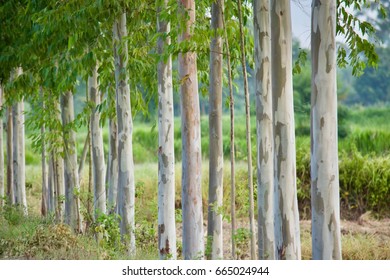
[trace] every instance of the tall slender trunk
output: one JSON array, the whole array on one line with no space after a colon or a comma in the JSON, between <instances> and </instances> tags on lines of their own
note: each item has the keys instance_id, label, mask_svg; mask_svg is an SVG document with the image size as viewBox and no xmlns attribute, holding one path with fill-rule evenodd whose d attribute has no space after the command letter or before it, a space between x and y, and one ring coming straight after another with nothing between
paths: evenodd
<instances>
[{"instance_id":1,"label":"tall slender trunk","mask_svg":"<svg viewBox=\"0 0 390 280\"><path fill-rule=\"evenodd\" d=\"M110 118L109 123L109 145L108 168L108 186L109 190L108 197L108 205L109 211L113 213L117 211L117 207L118 185L118 139L117 126L117 122L116 118Z\"/></svg>"},{"instance_id":2,"label":"tall slender trunk","mask_svg":"<svg viewBox=\"0 0 390 280\"><path fill-rule=\"evenodd\" d=\"M24 121L24 104L22 100L13 105L13 164L14 188L16 197L15 200L16 204L20 205L23 209L24 214L28 215L27 202L25 183L25 156Z\"/></svg>"},{"instance_id":3,"label":"tall slender trunk","mask_svg":"<svg viewBox=\"0 0 390 280\"><path fill-rule=\"evenodd\" d=\"M323 1L313 0L312 7L312 38L311 42L312 60L312 85L311 108L311 190L312 212L312 247L313 259L341 259L340 207L339 202L338 144L337 123L337 99L336 66L336 1Z\"/></svg>"},{"instance_id":4,"label":"tall slender trunk","mask_svg":"<svg viewBox=\"0 0 390 280\"><path fill-rule=\"evenodd\" d=\"M13 118L12 107L10 106L8 107L7 108L7 198L8 202L11 206L15 204L15 199L13 169Z\"/></svg>"},{"instance_id":5,"label":"tall slender trunk","mask_svg":"<svg viewBox=\"0 0 390 280\"><path fill-rule=\"evenodd\" d=\"M292 81L292 37L290 0L271 0L271 26L272 30L271 34L272 54L272 79L274 122L275 160L275 200L278 200L275 204L275 228L277 259L301 259L300 237L296 182L296 167L295 136Z\"/></svg>"},{"instance_id":6,"label":"tall slender trunk","mask_svg":"<svg viewBox=\"0 0 390 280\"><path fill-rule=\"evenodd\" d=\"M82 231L82 219L80 211L80 200L79 195L80 189L79 184L77 160L76 139L76 134L71 125L74 120L74 112L73 97L72 92L68 91L61 95L61 108L63 127L64 151L65 175L65 205L66 221L75 231L80 232Z\"/></svg>"},{"instance_id":7,"label":"tall slender trunk","mask_svg":"<svg viewBox=\"0 0 390 280\"><path fill-rule=\"evenodd\" d=\"M176 237L175 214L175 174L174 139L174 126L173 103L172 72L172 60L170 55L167 61L161 59L158 64L158 93L159 101L158 114L159 136L158 170L159 170L158 189L158 247L160 259L176 259ZM157 27L159 33L167 35L170 31L170 23L160 18L160 12L167 8L168 0L159 2L157 8L158 12ZM169 37L165 39L161 37L158 40L157 47L159 55L162 56L164 52L169 46L171 42Z\"/></svg>"},{"instance_id":8,"label":"tall slender trunk","mask_svg":"<svg viewBox=\"0 0 390 280\"><path fill-rule=\"evenodd\" d=\"M224 40L226 49L227 57L228 76L229 92L229 99L230 121L230 154L231 184L231 206L231 234L232 256L233 259L236 259L235 241L236 219L235 210L235 196L236 191L235 186L235 144L234 139L234 106L233 83L232 75L231 60L230 51L228 37L227 29L224 14L224 7L222 4L222 0L217 0L218 6L222 15L222 24L224 32Z\"/></svg>"},{"instance_id":9,"label":"tall slender trunk","mask_svg":"<svg viewBox=\"0 0 390 280\"><path fill-rule=\"evenodd\" d=\"M46 158L46 146L45 127L43 123L41 126L41 163L42 171L41 169L42 179L42 193L41 208L41 212L42 216L46 216L48 214L49 210L49 202L50 198L49 197L47 169ZM42 109L45 110L45 103L43 99L43 93L41 88L40 90L40 94L42 101Z\"/></svg>"},{"instance_id":10,"label":"tall slender trunk","mask_svg":"<svg viewBox=\"0 0 390 280\"><path fill-rule=\"evenodd\" d=\"M5 188L4 171L4 158L3 139L3 117L0 117L0 210L4 203ZM0 85L0 108L3 109L3 88L1 84Z\"/></svg>"},{"instance_id":11,"label":"tall slender trunk","mask_svg":"<svg viewBox=\"0 0 390 280\"><path fill-rule=\"evenodd\" d=\"M202 196L201 183L201 144L200 121L200 114L197 73L196 53L192 52L179 53L178 60L178 65L180 84L180 90L182 114L181 124L182 136L182 202L183 224L183 255L185 259L203 258L204 251L203 228ZM195 22L195 0L179 0L180 18L185 24L179 36L179 42L184 42L191 39L193 26Z\"/></svg>"},{"instance_id":12,"label":"tall slender trunk","mask_svg":"<svg viewBox=\"0 0 390 280\"><path fill-rule=\"evenodd\" d=\"M258 206L258 255L259 259L275 259L274 213L274 147L272 101L271 74L271 38L270 13L270 5L269 0L254 0L254 22L255 62L256 66L255 71L256 106L257 144L257 166Z\"/></svg>"},{"instance_id":13,"label":"tall slender trunk","mask_svg":"<svg viewBox=\"0 0 390 280\"><path fill-rule=\"evenodd\" d=\"M246 123L246 138L247 146L248 168L248 178L249 200L249 219L250 223L251 255L251 259L256 259L256 249L255 230L254 207L254 199L252 165L251 135L250 114L250 108L249 93L247 73L246 67L245 50L245 40L243 28L242 12L241 5L241 0L238 0L238 10L239 18L240 36L241 58L244 81L245 101Z\"/></svg>"},{"instance_id":14,"label":"tall slender trunk","mask_svg":"<svg viewBox=\"0 0 390 280\"><path fill-rule=\"evenodd\" d=\"M223 83L222 79L223 63L223 43L222 36L218 34L223 27L222 16L221 11L224 7L224 1L220 0L221 10L217 2L213 2L211 9L211 27L214 34L210 46L210 75L209 98L209 199L208 212L207 253L209 259L223 259L223 233L222 214L219 209L222 207L223 193L223 166L222 119L222 89Z\"/></svg>"},{"instance_id":15,"label":"tall slender trunk","mask_svg":"<svg viewBox=\"0 0 390 280\"><path fill-rule=\"evenodd\" d=\"M127 34L126 19L126 13L123 13L114 24L114 47L116 92L118 132L118 161L119 165L118 184L118 202L119 204L118 211L121 218L121 233L126 243L129 255L134 255L136 250L135 243L135 219L134 215L135 205L135 194L134 169L132 139L133 126L132 117L130 96L129 77L127 72L128 50L126 39Z\"/></svg>"},{"instance_id":16,"label":"tall slender trunk","mask_svg":"<svg viewBox=\"0 0 390 280\"><path fill-rule=\"evenodd\" d=\"M91 117L91 124L92 158L93 180L94 198L94 202L95 218L102 214L106 214L106 201L105 178L105 164L104 155L103 138L102 129L100 123L100 113L97 108L101 103L101 99L98 87L98 79L97 64L93 70L92 76L88 78L89 93L90 97L90 101L93 106Z\"/></svg>"},{"instance_id":17,"label":"tall slender trunk","mask_svg":"<svg viewBox=\"0 0 390 280\"><path fill-rule=\"evenodd\" d=\"M48 161L48 202L47 204L49 213L55 213L55 191L54 172L54 163L53 158L50 154L50 157Z\"/></svg>"}]
</instances>

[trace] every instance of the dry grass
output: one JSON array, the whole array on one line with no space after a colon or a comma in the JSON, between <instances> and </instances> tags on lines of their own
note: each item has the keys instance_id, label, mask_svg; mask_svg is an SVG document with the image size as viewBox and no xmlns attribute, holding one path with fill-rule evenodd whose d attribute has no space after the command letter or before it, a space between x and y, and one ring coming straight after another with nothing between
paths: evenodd
<instances>
[{"instance_id":1,"label":"dry grass","mask_svg":"<svg viewBox=\"0 0 390 280\"><path fill-rule=\"evenodd\" d=\"M35 259L122 259L127 258L124 254L109 252L98 246L93 236L87 235L82 236L73 234L66 226L56 225L51 221L34 218L40 216L41 182L40 168L35 166L27 166L28 199L30 218L16 218L15 224L11 224L0 215L0 258ZM390 259L390 220L376 220L366 213L357 221L342 221L342 251L343 259L374 260ZM147 163L135 166L137 196L136 212L138 233L137 242L142 245L137 252L136 259L157 259L156 236L157 232L155 228L157 217L157 164ZM301 221L301 242L303 259L311 259L311 236L310 221ZM239 215L238 228L249 228L245 213L247 208L246 202L247 196L245 192L246 184L244 180L238 184L240 189L237 204L240 208ZM225 207L226 215L229 215L230 185L229 163L225 163L224 186ZM208 183L208 164L204 161L202 179L205 226L206 230L207 212L206 202ZM230 225L225 220L224 227L224 255L226 259L231 259ZM176 166L176 203L180 204L181 184L181 166L179 162ZM177 231L179 252L181 247L181 230L180 209L177 217ZM240 253L240 259L246 259L250 258L244 241ZM86 166L82 180L83 189L85 189L88 182L88 166ZM246 164L238 162L237 167L238 173L246 168ZM179 210L181 205L176 206Z\"/></svg>"}]
</instances>

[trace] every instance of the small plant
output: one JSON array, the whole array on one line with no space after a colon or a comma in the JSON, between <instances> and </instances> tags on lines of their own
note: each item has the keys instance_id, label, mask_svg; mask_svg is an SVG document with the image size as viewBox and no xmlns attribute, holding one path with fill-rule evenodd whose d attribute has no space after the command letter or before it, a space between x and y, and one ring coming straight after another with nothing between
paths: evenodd
<instances>
[{"instance_id":1,"label":"small plant","mask_svg":"<svg viewBox=\"0 0 390 280\"><path fill-rule=\"evenodd\" d=\"M99 244L105 249L109 251L120 250L124 249L121 240L119 224L120 219L119 215L115 214L106 214L100 213L95 221L92 225L94 232L102 237Z\"/></svg>"},{"instance_id":2,"label":"small plant","mask_svg":"<svg viewBox=\"0 0 390 280\"><path fill-rule=\"evenodd\" d=\"M247 257L247 253L249 250L249 246L251 234L249 229L243 228L238 228L235 233L234 238L233 236L236 246L236 250L237 258L239 259L243 259Z\"/></svg>"}]
</instances>

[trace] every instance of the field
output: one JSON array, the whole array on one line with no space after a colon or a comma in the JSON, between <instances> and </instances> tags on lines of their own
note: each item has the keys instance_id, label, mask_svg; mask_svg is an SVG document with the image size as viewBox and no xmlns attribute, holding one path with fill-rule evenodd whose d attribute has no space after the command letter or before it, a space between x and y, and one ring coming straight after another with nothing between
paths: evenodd
<instances>
[{"instance_id":1,"label":"field","mask_svg":"<svg viewBox=\"0 0 390 280\"><path fill-rule=\"evenodd\" d=\"M340 109L339 121L340 194L342 211L343 259L390 259L390 131L390 109L385 107L369 108L352 107ZM45 219L40 218L40 155L30 147L32 142L28 140L26 149L27 177L26 176L30 218L23 217L18 209L6 207L0 215L0 259L123 259L127 258L120 243L115 216L107 215L102 223L93 225L85 235L74 235L67 226L55 224L52 216ZM152 123L136 121L133 135L136 185L136 217L137 259L157 259L157 130ZM297 171L298 195L301 219L302 258L311 259L310 214L310 132L308 115L300 114L296 116L297 128ZM236 118L236 149L237 168L236 175L237 189L236 206L239 222L236 239L240 259L248 259L249 230L247 219L248 206L245 129L243 115ZM229 224L230 214L229 121L228 117L224 117L224 153L225 157L224 176L224 201L223 214L225 218L224 232L225 244L224 249L226 258L230 259L230 231ZM181 204L180 200L181 164L180 122L177 118L175 128L176 178L176 216L179 254L181 246ZM203 163L202 167L203 209L206 227L207 215L208 162L208 129L207 116L202 117L202 145ZM83 189L81 194L82 206L87 204L88 167L86 165L81 183ZM105 239L99 244L95 241L92 231L103 224ZM81 129L78 133L78 154L80 155L87 132ZM252 118L252 148L256 159L255 134L256 126ZM108 143L107 134L104 142Z\"/></svg>"}]
</instances>

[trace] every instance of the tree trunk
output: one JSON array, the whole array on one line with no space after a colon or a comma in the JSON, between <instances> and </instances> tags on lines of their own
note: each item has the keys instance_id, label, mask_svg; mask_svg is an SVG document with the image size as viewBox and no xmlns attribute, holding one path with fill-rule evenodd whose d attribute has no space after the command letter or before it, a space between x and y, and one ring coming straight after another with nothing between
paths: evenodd
<instances>
[{"instance_id":1,"label":"tree trunk","mask_svg":"<svg viewBox=\"0 0 390 280\"><path fill-rule=\"evenodd\" d=\"M249 93L246 67L245 50L245 40L244 36L242 15L241 6L241 0L238 0L238 12L239 16L240 36L241 57L241 61L243 73L244 81L245 101L246 123L246 138L247 146L248 168L248 178L249 200L249 219L250 223L251 255L251 259L256 259L256 249L255 230L254 207L254 197L253 184L252 165L251 136L250 113Z\"/></svg>"},{"instance_id":2,"label":"tree trunk","mask_svg":"<svg viewBox=\"0 0 390 280\"><path fill-rule=\"evenodd\" d=\"M24 105L23 100L13 105L13 165L14 187L16 197L15 201L19 206L23 207L23 211L26 216L28 214L25 181L25 147L24 143L25 139L24 126Z\"/></svg>"},{"instance_id":3,"label":"tree trunk","mask_svg":"<svg viewBox=\"0 0 390 280\"><path fill-rule=\"evenodd\" d=\"M338 156L337 111L336 54L336 1L323 1L313 0L312 7L312 39L311 43L312 57L312 85L311 108L311 191L312 213L312 249L313 259L341 259L341 243L340 220L339 191Z\"/></svg>"},{"instance_id":4,"label":"tree trunk","mask_svg":"<svg viewBox=\"0 0 390 280\"><path fill-rule=\"evenodd\" d=\"M11 206L15 204L15 199L13 169L13 118L12 107L10 106L8 107L7 108L7 196L8 202Z\"/></svg>"},{"instance_id":5,"label":"tree trunk","mask_svg":"<svg viewBox=\"0 0 390 280\"><path fill-rule=\"evenodd\" d=\"M274 122L275 148L275 199L277 199L275 217L275 228L277 256L278 259L301 259L300 239L299 219L296 184L296 168L295 135L293 101L292 74L292 37L290 0L272 0L271 12L272 44L272 79Z\"/></svg>"},{"instance_id":6,"label":"tree trunk","mask_svg":"<svg viewBox=\"0 0 390 280\"><path fill-rule=\"evenodd\" d=\"M117 122L116 118L110 118L109 123L109 141L108 176L108 186L109 190L108 199L108 208L111 213L117 212L117 207L118 185L118 141L117 126Z\"/></svg>"},{"instance_id":7,"label":"tree trunk","mask_svg":"<svg viewBox=\"0 0 390 280\"><path fill-rule=\"evenodd\" d=\"M158 185L158 247L160 259L176 259L176 237L175 214L175 176L174 137L174 125L173 102L172 73L172 60L170 55L167 61L161 59L158 64L158 95L159 99L158 116L159 140L158 167L159 172ZM163 0L157 7L158 11L157 28L159 33L167 35L170 31L170 23L164 20L159 17L161 11L167 8L168 0ZM168 48L171 42L169 37L165 39L160 37L157 44L157 49L160 56L163 56L164 51Z\"/></svg>"},{"instance_id":8,"label":"tree trunk","mask_svg":"<svg viewBox=\"0 0 390 280\"><path fill-rule=\"evenodd\" d=\"M49 203L50 197L49 199L48 180L47 172L46 155L46 147L45 132L45 128L44 124L42 124L41 129L41 153L42 181L42 192L41 209L41 213L44 217L48 214L49 210ZM41 88L42 108L44 111L45 109L45 104L43 100L43 95L42 90Z\"/></svg>"},{"instance_id":9,"label":"tree trunk","mask_svg":"<svg viewBox=\"0 0 390 280\"><path fill-rule=\"evenodd\" d=\"M223 27L222 16L222 10L224 6L223 0L220 0L221 10L218 3L212 2L211 15L212 15L211 26L213 30L213 36L210 47L210 75L209 98L209 189L208 222L207 257L210 259L223 259L223 233L222 214L220 210L222 206L223 194L223 165L222 120L222 89L223 83L222 79L223 63L223 42L222 37L218 34Z\"/></svg>"},{"instance_id":10,"label":"tree trunk","mask_svg":"<svg viewBox=\"0 0 390 280\"><path fill-rule=\"evenodd\" d=\"M80 200L79 195L80 189L79 184L77 160L76 139L76 134L71 125L74 120L74 113L73 96L71 92L67 90L61 97L61 108L63 127L64 151L65 175L65 206L66 222L77 232L82 232L82 218L80 212Z\"/></svg>"},{"instance_id":11,"label":"tree trunk","mask_svg":"<svg viewBox=\"0 0 390 280\"><path fill-rule=\"evenodd\" d=\"M106 201L105 178L105 166L104 153L103 140L102 129L100 123L100 113L97 107L101 104L101 100L98 87L98 77L97 66L95 66L91 77L89 77L88 82L89 89L90 101L93 106L91 116L91 124L92 158L93 179L94 199L94 204L95 218L98 218L99 215L106 213Z\"/></svg>"},{"instance_id":12,"label":"tree trunk","mask_svg":"<svg viewBox=\"0 0 390 280\"><path fill-rule=\"evenodd\" d=\"M4 202L5 189L4 170L4 158L3 139L3 117L0 117L0 210L3 206ZM0 85L0 108L3 109L3 88L1 84Z\"/></svg>"},{"instance_id":13,"label":"tree trunk","mask_svg":"<svg viewBox=\"0 0 390 280\"><path fill-rule=\"evenodd\" d=\"M201 181L201 144L200 121L200 113L198 87L197 72L196 53L192 52L179 53L178 60L178 68L180 83L180 90L182 114L181 124L182 136L182 202L183 224L183 258L188 259L203 258L204 251L203 228L202 198ZM195 0L179 0L180 18L185 24L179 36L179 42L189 41L192 36L192 31L195 20Z\"/></svg>"},{"instance_id":14,"label":"tree trunk","mask_svg":"<svg viewBox=\"0 0 390 280\"><path fill-rule=\"evenodd\" d=\"M228 74L229 94L230 126L230 149L231 185L231 195L230 193L231 201L230 209L231 211L231 237L232 255L233 260L236 258L235 247L235 234L236 226L235 203L235 163L234 124L234 106L233 83L232 74L230 50L229 45L228 36L224 14L224 7L222 4L221 0L217 0L218 6L222 15L222 24L224 32L224 40L226 49Z\"/></svg>"},{"instance_id":15,"label":"tree trunk","mask_svg":"<svg viewBox=\"0 0 390 280\"><path fill-rule=\"evenodd\" d=\"M51 213L55 213L56 208L55 207L55 195L54 197L55 191L54 172L54 163L53 158L50 154L50 157L48 163L48 204L47 202L48 212Z\"/></svg>"},{"instance_id":16,"label":"tree trunk","mask_svg":"<svg viewBox=\"0 0 390 280\"><path fill-rule=\"evenodd\" d=\"M119 166L118 183L118 202L119 204L118 211L121 218L121 234L126 243L129 255L134 255L136 250L135 243L135 219L134 215L135 205L135 194L134 169L132 139L133 126L132 117L130 96L129 77L127 72L128 52L127 42L123 38L127 36L126 17L126 13L123 13L114 24L114 47L116 92L118 132L118 162Z\"/></svg>"},{"instance_id":17,"label":"tree trunk","mask_svg":"<svg viewBox=\"0 0 390 280\"><path fill-rule=\"evenodd\" d=\"M271 46L270 5L269 0L254 0L254 24L255 62L256 66L255 71L256 105L257 143L257 159L258 213L258 255L259 259L275 259L274 213L274 159L273 155L274 151L273 121L272 104L271 73Z\"/></svg>"}]
</instances>

